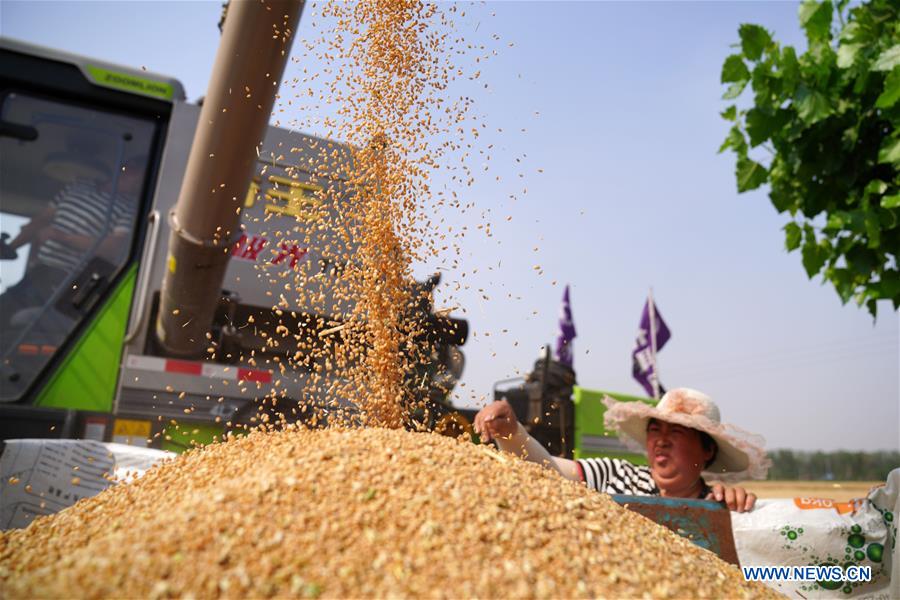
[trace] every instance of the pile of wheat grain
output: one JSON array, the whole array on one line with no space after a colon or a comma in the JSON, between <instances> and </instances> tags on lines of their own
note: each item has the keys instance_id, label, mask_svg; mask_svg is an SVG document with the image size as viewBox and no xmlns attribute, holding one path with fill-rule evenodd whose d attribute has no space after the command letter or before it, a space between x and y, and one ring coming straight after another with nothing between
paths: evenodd
<instances>
[{"instance_id":1,"label":"pile of wheat grain","mask_svg":"<svg viewBox=\"0 0 900 600\"><path fill-rule=\"evenodd\" d=\"M121 484L55 515L37 519L29 528L0 534L0 587L4 598L65 597L396 597L709 597L726 598L775 596L763 586L744 582L736 568L600 495L542 468L480 446L431 434L382 429L262 432L187 453L130 484Z\"/></svg>"}]
</instances>

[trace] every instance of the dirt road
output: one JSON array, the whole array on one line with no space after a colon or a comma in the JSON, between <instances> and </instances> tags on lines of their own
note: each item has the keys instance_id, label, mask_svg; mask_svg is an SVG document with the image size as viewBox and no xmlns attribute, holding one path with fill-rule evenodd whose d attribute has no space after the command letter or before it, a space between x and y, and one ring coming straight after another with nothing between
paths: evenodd
<instances>
[{"instance_id":1,"label":"dirt road","mask_svg":"<svg viewBox=\"0 0 900 600\"><path fill-rule=\"evenodd\" d=\"M855 498L864 497L871 488L885 482L852 481L848 482L830 481L747 481L740 484L747 489L755 493L761 498L782 498L805 497L827 498L839 501L845 501Z\"/></svg>"}]
</instances>

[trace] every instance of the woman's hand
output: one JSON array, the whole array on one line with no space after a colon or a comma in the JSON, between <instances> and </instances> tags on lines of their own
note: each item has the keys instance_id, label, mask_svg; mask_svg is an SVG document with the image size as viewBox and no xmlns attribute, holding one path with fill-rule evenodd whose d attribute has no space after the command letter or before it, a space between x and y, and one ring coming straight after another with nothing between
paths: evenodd
<instances>
[{"instance_id":1,"label":"woman's hand","mask_svg":"<svg viewBox=\"0 0 900 600\"><path fill-rule=\"evenodd\" d=\"M728 487L720 483L716 483L711 486L711 492L707 495L706 499L725 503L729 510L739 512L747 512L753 509L757 496L751 492L747 492L744 488L738 486L732 487Z\"/></svg>"},{"instance_id":2,"label":"woman's hand","mask_svg":"<svg viewBox=\"0 0 900 600\"><path fill-rule=\"evenodd\" d=\"M498 437L508 438L516 433L518 424L516 416L510 404L505 400L499 400L487 406L477 413L474 422L474 430L480 436L483 443L487 443Z\"/></svg>"}]
</instances>

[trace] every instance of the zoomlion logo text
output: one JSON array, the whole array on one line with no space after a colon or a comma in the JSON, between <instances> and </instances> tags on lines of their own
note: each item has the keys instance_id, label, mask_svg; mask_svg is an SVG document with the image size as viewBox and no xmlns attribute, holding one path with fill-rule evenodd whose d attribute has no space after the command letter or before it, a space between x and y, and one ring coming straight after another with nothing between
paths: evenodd
<instances>
[{"instance_id":1,"label":"zoomlion logo text","mask_svg":"<svg viewBox=\"0 0 900 600\"><path fill-rule=\"evenodd\" d=\"M118 72L110 71L99 67L89 66L88 69L91 75L98 84L113 88L135 92L166 99L171 99L173 95L173 90L171 85L164 83Z\"/></svg>"}]
</instances>

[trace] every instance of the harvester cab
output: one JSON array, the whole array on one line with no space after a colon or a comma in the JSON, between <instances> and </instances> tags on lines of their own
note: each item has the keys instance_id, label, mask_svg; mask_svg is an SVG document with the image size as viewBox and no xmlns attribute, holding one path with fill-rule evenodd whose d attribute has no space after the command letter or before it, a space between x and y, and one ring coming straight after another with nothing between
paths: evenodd
<instances>
[{"instance_id":1,"label":"harvester cab","mask_svg":"<svg viewBox=\"0 0 900 600\"><path fill-rule=\"evenodd\" d=\"M15 407L25 398L39 396L50 375L70 359L80 337L88 343L95 374L70 371L70 377L87 380L87 392L104 387L108 396L115 382L117 362L110 362L110 346L115 344L107 315L111 310L122 321L121 292L136 270L135 251L142 243L141 232L148 228L147 213L155 188L155 168L165 137L173 102L185 99L183 89L177 81L96 61L86 62L64 54L3 39L0 99L0 198L2 202L0 228L5 233L0 282L0 406ZM20 422L19 436L40 433Z\"/></svg>"}]
</instances>

